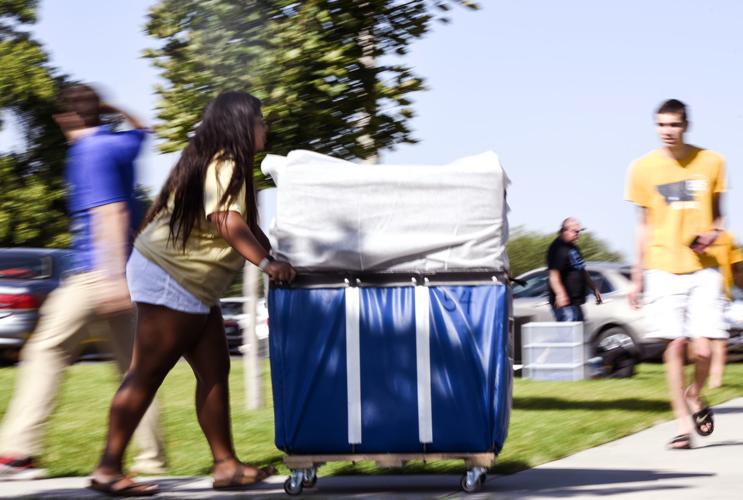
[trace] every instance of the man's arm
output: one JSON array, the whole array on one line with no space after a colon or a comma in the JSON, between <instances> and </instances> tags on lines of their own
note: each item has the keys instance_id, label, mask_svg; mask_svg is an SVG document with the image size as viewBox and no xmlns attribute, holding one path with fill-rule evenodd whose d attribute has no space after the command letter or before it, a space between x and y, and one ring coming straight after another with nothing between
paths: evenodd
<instances>
[{"instance_id":1,"label":"man's arm","mask_svg":"<svg viewBox=\"0 0 743 500\"><path fill-rule=\"evenodd\" d=\"M549 280L550 286L555 294L555 305L559 308L569 306L570 301L565 288L561 280L560 271L556 269L549 269Z\"/></svg>"},{"instance_id":2,"label":"man's arm","mask_svg":"<svg viewBox=\"0 0 743 500\"><path fill-rule=\"evenodd\" d=\"M95 207L91 209L93 246L96 270L102 273L106 282L106 289L102 296L101 313L115 313L129 309L131 305L129 294L125 278L125 269L128 252L129 238L129 214L126 202L116 202Z\"/></svg>"},{"instance_id":3,"label":"man's arm","mask_svg":"<svg viewBox=\"0 0 743 500\"><path fill-rule=\"evenodd\" d=\"M548 270L548 278L550 287L555 296L555 306L559 308L568 306L571 303L561 278L560 270L565 266L565 262L566 257L563 252L559 252L559 248L554 241L548 250L546 257L546 262Z\"/></svg>"},{"instance_id":4,"label":"man's arm","mask_svg":"<svg viewBox=\"0 0 743 500\"><path fill-rule=\"evenodd\" d=\"M692 247L695 252L700 253L704 252L708 247L714 243L723 229L724 219L721 208L721 193L713 193L712 204L713 221L711 229L698 235L696 242Z\"/></svg>"},{"instance_id":5,"label":"man's arm","mask_svg":"<svg viewBox=\"0 0 743 500\"><path fill-rule=\"evenodd\" d=\"M641 307L639 296L643 290L643 273L645 266L645 253L647 245L649 230L648 209L644 207L640 207L638 221L635 228L635 262L632 268L631 273L632 287L629 293L628 297L632 308L637 309Z\"/></svg>"},{"instance_id":6,"label":"man's arm","mask_svg":"<svg viewBox=\"0 0 743 500\"><path fill-rule=\"evenodd\" d=\"M105 113L118 114L122 115L125 120L129 122L131 126L135 129L141 129L145 130L149 128L143 121L124 110L117 107L113 105L108 103L101 104L101 112Z\"/></svg>"}]
</instances>

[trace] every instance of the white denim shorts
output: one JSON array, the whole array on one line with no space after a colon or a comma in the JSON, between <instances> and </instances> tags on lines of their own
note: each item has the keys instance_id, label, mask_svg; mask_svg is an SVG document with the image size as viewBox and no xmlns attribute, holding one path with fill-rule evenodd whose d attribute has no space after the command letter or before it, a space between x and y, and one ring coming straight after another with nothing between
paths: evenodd
<instances>
[{"instance_id":1,"label":"white denim shorts","mask_svg":"<svg viewBox=\"0 0 743 500\"><path fill-rule=\"evenodd\" d=\"M132 301L164 306L182 312L197 314L208 314L211 309L183 287L168 273L134 249L127 263L126 270L127 281Z\"/></svg>"},{"instance_id":2,"label":"white denim shorts","mask_svg":"<svg viewBox=\"0 0 743 500\"><path fill-rule=\"evenodd\" d=\"M709 268L686 274L675 274L658 270L649 270L645 272L645 291L644 298L646 313L652 330L647 336L657 338L668 339L701 337L713 339L728 339L728 334L724 319L724 308L723 285L721 273L716 269Z\"/></svg>"}]
</instances>

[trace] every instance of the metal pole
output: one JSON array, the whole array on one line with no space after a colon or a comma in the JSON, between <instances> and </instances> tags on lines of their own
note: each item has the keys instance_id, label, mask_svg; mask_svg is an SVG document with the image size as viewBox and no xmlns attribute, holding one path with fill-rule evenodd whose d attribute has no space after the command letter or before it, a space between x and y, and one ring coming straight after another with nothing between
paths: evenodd
<instances>
[{"instance_id":1,"label":"metal pole","mask_svg":"<svg viewBox=\"0 0 743 500\"><path fill-rule=\"evenodd\" d=\"M258 339L256 335L257 302L260 271L254 264L246 262L243 273L243 293L247 300L242 307L246 318L241 325L243 336L243 345L241 349L243 354L245 397L245 406L247 410L254 410L262 407L262 370L260 365Z\"/></svg>"}]
</instances>

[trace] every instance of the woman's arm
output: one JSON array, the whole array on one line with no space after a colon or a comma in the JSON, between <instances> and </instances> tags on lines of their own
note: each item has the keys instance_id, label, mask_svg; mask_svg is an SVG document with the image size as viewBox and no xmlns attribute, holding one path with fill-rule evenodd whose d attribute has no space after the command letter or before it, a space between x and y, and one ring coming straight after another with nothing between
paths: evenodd
<instances>
[{"instance_id":1,"label":"woman's arm","mask_svg":"<svg viewBox=\"0 0 743 500\"><path fill-rule=\"evenodd\" d=\"M256 232L254 235L258 241L266 251L266 252L270 252L271 248L270 240L269 239L259 226L256 226Z\"/></svg>"},{"instance_id":2,"label":"woman's arm","mask_svg":"<svg viewBox=\"0 0 743 500\"><path fill-rule=\"evenodd\" d=\"M227 212L216 212L209 215L209 220L223 239L248 261L259 267L266 257L270 259L268 249L263 246L242 217L238 212L231 211ZM262 268L272 280L277 281L291 282L296 275L296 271L289 263L281 261L271 261Z\"/></svg>"}]
</instances>

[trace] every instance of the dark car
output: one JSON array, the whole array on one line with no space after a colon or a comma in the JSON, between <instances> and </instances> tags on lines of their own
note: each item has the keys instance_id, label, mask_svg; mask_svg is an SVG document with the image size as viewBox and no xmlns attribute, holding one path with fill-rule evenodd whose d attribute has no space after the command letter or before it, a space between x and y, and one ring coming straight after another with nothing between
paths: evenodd
<instances>
[{"instance_id":1,"label":"dark car","mask_svg":"<svg viewBox=\"0 0 743 500\"><path fill-rule=\"evenodd\" d=\"M39 309L49 293L57 287L71 260L71 251L58 249L22 248L0 248L0 356L4 359L14 359L29 336L36 326L39 316Z\"/></svg>"}]
</instances>

